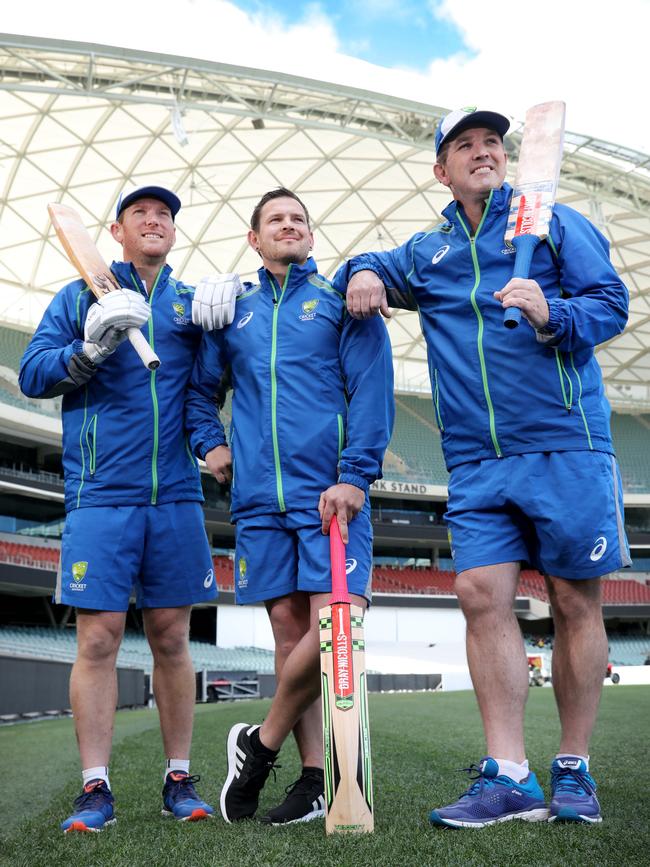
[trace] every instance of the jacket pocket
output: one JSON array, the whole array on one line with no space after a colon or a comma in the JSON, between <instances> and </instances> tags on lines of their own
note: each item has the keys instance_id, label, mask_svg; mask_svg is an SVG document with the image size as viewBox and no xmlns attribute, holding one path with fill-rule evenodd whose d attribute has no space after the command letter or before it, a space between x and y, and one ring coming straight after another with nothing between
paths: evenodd
<instances>
[{"instance_id":1,"label":"jacket pocket","mask_svg":"<svg viewBox=\"0 0 650 867\"><path fill-rule=\"evenodd\" d=\"M573 404L573 382L565 366L562 354L558 349L555 349L556 362L562 398L563 407L567 412L571 411Z\"/></svg>"},{"instance_id":2,"label":"jacket pocket","mask_svg":"<svg viewBox=\"0 0 650 867\"><path fill-rule=\"evenodd\" d=\"M441 411L441 397L440 380L438 368L434 368L434 380L433 399L437 426L442 433L445 430Z\"/></svg>"},{"instance_id":3,"label":"jacket pocket","mask_svg":"<svg viewBox=\"0 0 650 867\"><path fill-rule=\"evenodd\" d=\"M86 428L85 437L85 441L88 457L88 466L90 475L94 475L96 470L97 446L97 429L98 415L94 414L90 419Z\"/></svg>"}]
</instances>

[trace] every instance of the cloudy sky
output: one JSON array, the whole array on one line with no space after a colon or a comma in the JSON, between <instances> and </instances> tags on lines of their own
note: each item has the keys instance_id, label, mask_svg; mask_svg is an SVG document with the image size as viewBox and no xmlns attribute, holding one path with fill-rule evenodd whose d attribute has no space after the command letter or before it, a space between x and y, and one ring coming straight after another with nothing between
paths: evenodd
<instances>
[{"instance_id":1,"label":"cloudy sky","mask_svg":"<svg viewBox=\"0 0 650 867\"><path fill-rule=\"evenodd\" d=\"M65 0L63 7L48 0L4 4L2 26L6 33L40 36L126 47L272 70L353 86L451 108L477 104L523 119L527 106L554 98L567 101L567 129L650 153L650 129L645 92L648 77L647 34L650 30L650 0L620 0L615 4L594 0L546 0L542 3L468 0L336 0L301 4L264 0L162 0L153 5L124 0L99 5L85 0Z\"/></svg>"}]
</instances>

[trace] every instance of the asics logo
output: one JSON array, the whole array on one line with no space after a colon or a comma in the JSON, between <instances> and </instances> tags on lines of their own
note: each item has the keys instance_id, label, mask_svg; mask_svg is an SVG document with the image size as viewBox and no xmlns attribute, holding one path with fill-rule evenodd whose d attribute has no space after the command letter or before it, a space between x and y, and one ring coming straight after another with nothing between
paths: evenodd
<instances>
[{"instance_id":1,"label":"asics logo","mask_svg":"<svg viewBox=\"0 0 650 867\"><path fill-rule=\"evenodd\" d=\"M244 327L249 323L253 316L253 311L246 314L241 318L237 324L237 328L240 329Z\"/></svg>"},{"instance_id":2,"label":"asics logo","mask_svg":"<svg viewBox=\"0 0 650 867\"><path fill-rule=\"evenodd\" d=\"M606 552L607 548L607 539L603 536L599 536L595 541L594 546L589 556L591 561L596 562L600 560Z\"/></svg>"},{"instance_id":3,"label":"asics logo","mask_svg":"<svg viewBox=\"0 0 650 867\"><path fill-rule=\"evenodd\" d=\"M449 251L450 247L449 245L445 245L439 249L434 255L431 261L434 265L438 263L446 254Z\"/></svg>"},{"instance_id":4,"label":"asics logo","mask_svg":"<svg viewBox=\"0 0 650 867\"><path fill-rule=\"evenodd\" d=\"M214 580L214 573L213 569L209 569L203 582L204 588L208 589L212 584Z\"/></svg>"},{"instance_id":5,"label":"asics logo","mask_svg":"<svg viewBox=\"0 0 650 867\"><path fill-rule=\"evenodd\" d=\"M353 558L346 559L346 574L350 574L357 566L357 560Z\"/></svg>"}]
</instances>

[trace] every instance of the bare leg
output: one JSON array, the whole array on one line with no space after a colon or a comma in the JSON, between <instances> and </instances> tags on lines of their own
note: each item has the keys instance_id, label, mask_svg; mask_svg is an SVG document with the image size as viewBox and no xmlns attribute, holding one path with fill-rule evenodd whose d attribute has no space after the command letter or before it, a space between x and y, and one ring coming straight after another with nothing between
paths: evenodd
<instances>
[{"instance_id":1,"label":"bare leg","mask_svg":"<svg viewBox=\"0 0 650 867\"><path fill-rule=\"evenodd\" d=\"M467 652L470 671L483 723L489 755L519 763L525 760L523 725L525 704L528 694L528 669L522 635L513 610L513 605L519 574L519 563L504 563L464 571L457 576L455 588L467 623Z\"/></svg>"},{"instance_id":2,"label":"bare leg","mask_svg":"<svg viewBox=\"0 0 650 867\"><path fill-rule=\"evenodd\" d=\"M309 594L298 591L292 594L270 601L267 606L275 641L275 667L278 684L286 661L290 654L309 629L310 621L310 609ZM293 727L293 732L299 751L303 767L323 767L321 711L320 699L316 698Z\"/></svg>"},{"instance_id":3,"label":"bare leg","mask_svg":"<svg viewBox=\"0 0 650 867\"><path fill-rule=\"evenodd\" d=\"M278 750L298 720L319 696L320 690L320 673L318 618L318 609L327 604L331 594L312 594L310 598L310 629L297 644L286 659L276 693L268 715L260 730L260 739L269 749ZM352 602L365 609L367 602L361 597L351 595Z\"/></svg>"},{"instance_id":4,"label":"bare leg","mask_svg":"<svg viewBox=\"0 0 650 867\"><path fill-rule=\"evenodd\" d=\"M158 609L143 609L143 616L145 631L154 659L153 688L159 712L162 739L166 758L189 759L191 744L196 689L194 671L189 650L189 626L191 606L174 608Z\"/></svg>"},{"instance_id":5,"label":"bare leg","mask_svg":"<svg viewBox=\"0 0 650 867\"><path fill-rule=\"evenodd\" d=\"M77 614L77 657L72 669L70 681L70 697L82 768L108 766L111 749L114 716L117 702L117 681L115 665L116 656L123 636L126 613L84 610L78 609Z\"/></svg>"},{"instance_id":6,"label":"bare leg","mask_svg":"<svg viewBox=\"0 0 650 867\"><path fill-rule=\"evenodd\" d=\"M600 579L582 580L569 580L548 576L546 581L553 612L555 631L552 666L553 684L562 729L560 753L588 756L589 742L595 722L607 665L608 645L602 616Z\"/></svg>"}]
</instances>

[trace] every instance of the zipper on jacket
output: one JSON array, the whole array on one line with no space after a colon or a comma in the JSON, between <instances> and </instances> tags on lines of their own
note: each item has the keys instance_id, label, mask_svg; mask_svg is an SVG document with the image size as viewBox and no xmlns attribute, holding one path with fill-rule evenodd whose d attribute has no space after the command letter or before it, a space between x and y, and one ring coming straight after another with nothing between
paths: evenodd
<instances>
[{"instance_id":1,"label":"zipper on jacket","mask_svg":"<svg viewBox=\"0 0 650 867\"><path fill-rule=\"evenodd\" d=\"M571 378L566 370L562 356L559 350L555 349L556 360L562 393L564 406L567 412L571 412L573 401L573 384ZM565 385L565 378L569 386L569 392L567 397Z\"/></svg>"},{"instance_id":2,"label":"zipper on jacket","mask_svg":"<svg viewBox=\"0 0 650 867\"><path fill-rule=\"evenodd\" d=\"M286 511L283 492L277 425L277 386L276 369L278 316L279 310L289 278L292 266L289 264L279 299L276 292L276 280L271 274L270 281L273 293L273 313L271 359L270 363L271 373L271 395L272 435L276 480L276 489L279 508L282 512Z\"/></svg>"},{"instance_id":3,"label":"zipper on jacket","mask_svg":"<svg viewBox=\"0 0 650 867\"><path fill-rule=\"evenodd\" d=\"M579 388L577 403L583 422L588 443L589 449L593 451L593 445L588 424L581 401L582 393L582 382L578 371L575 366L573 355L573 351L569 355L571 363L571 367L576 376L578 382Z\"/></svg>"},{"instance_id":4,"label":"zipper on jacket","mask_svg":"<svg viewBox=\"0 0 650 867\"><path fill-rule=\"evenodd\" d=\"M155 383L157 370L152 370L150 373L150 386L154 419L153 442L151 466L152 484L150 501L151 505L156 505L158 488L158 480L157 461L159 446L159 410ZM153 312L148 322L148 341L152 349L154 349L154 337ZM165 266L159 270L148 298L149 305L152 306L153 298L161 275ZM132 273L131 275L132 281L136 290L141 294L138 286Z\"/></svg>"},{"instance_id":5,"label":"zipper on jacket","mask_svg":"<svg viewBox=\"0 0 650 867\"><path fill-rule=\"evenodd\" d=\"M484 393L488 409L490 434L497 458L503 457L497 437L494 410L489 389L483 344L484 321L476 300L476 296L480 280L480 269L476 251L475 242L480 232L492 201L493 191L491 191L475 235L471 235L459 212L457 212L458 219L470 242L470 246L475 275L475 282L470 297L471 303L478 321L478 328L477 345Z\"/></svg>"},{"instance_id":6,"label":"zipper on jacket","mask_svg":"<svg viewBox=\"0 0 650 867\"><path fill-rule=\"evenodd\" d=\"M440 431L444 432L445 429L441 418L440 407L440 398L438 376L438 369L434 367L434 404L436 412L438 426Z\"/></svg>"},{"instance_id":7,"label":"zipper on jacket","mask_svg":"<svg viewBox=\"0 0 650 867\"><path fill-rule=\"evenodd\" d=\"M81 507L80 506L81 495L85 479L85 452L83 444L83 433L86 425L88 396L88 388L86 384L84 387L84 412L81 429L80 428L79 442L81 462L81 468L80 481L77 494L77 508Z\"/></svg>"},{"instance_id":8,"label":"zipper on jacket","mask_svg":"<svg viewBox=\"0 0 650 867\"><path fill-rule=\"evenodd\" d=\"M341 413L337 413L338 439L338 456L337 460L340 461L343 449L344 443L344 431L343 418Z\"/></svg>"},{"instance_id":9,"label":"zipper on jacket","mask_svg":"<svg viewBox=\"0 0 650 867\"><path fill-rule=\"evenodd\" d=\"M90 475L94 475L96 468L96 458L97 442L96 438L97 430L97 414L92 416L86 430L85 438L89 453L89 471ZM91 432L92 427L92 436L89 436Z\"/></svg>"}]
</instances>

